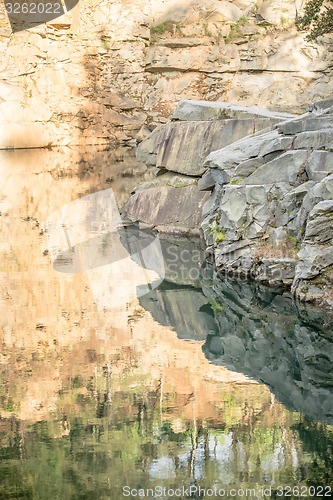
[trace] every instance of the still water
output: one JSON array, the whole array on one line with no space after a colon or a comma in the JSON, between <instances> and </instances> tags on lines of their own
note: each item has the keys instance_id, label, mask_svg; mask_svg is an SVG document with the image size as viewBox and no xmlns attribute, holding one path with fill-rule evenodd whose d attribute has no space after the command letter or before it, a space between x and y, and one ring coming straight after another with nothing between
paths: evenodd
<instances>
[{"instance_id":1,"label":"still water","mask_svg":"<svg viewBox=\"0 0 333 500\"><path fill-rule=\"evenodd\" d=\"M1 229L0 292L1 323L0 336L0 499L47 499L198 498L244 498L246 493L253 498L329 498L332 475L333 411L332 394L332 316L305 305L296 307L288 293L217 275L211 263L205 261L200 242L156 236L132 226L117 230L119 210L135 185L152 177L146 166L136 163L133 152L127 148L111 151L73 150L0 152L0 225Z\"/></svg>"}]
</instances>

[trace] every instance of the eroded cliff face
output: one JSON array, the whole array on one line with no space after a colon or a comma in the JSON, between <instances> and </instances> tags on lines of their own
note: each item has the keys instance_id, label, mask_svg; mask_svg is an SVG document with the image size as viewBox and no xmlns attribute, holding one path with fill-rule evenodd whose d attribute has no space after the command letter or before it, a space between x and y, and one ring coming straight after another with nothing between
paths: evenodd
<instances>
[{"instance_id":1,"label":"eroded cliff face","mask_svg":"<svg viewBox=\"0 0 333 500\"><path fill-rule=\"evenodd\" d=\"M219 0L188 0L180 2L176 0L116 0L111 3L104 1L82 0L77 6L63 17L29 30L12 34L2 3L0 9L0 48L1 52L0 109L0 148L15 147L40 147L54 145L103 144L115 141L130 143L141 140L158 125L167 121L180 99L218 100L290 111L302 110L309 102L327 98L332 92L332 39L328 37L309 43L294 29L294 22L303 5L303 0L285 1L267 0L263 2L248 0L223 1Z\"/></svg>"},{"instance_id":2,"label":"eroded cliff face","mask_svg":"<svg viewBox=\"0 0 333 500\"><path fill-rule=\"evenodd\" d=\"M137 160L156 166L156 178L138 186L124 206L123 214L130 220L164 233L199 235L200 219L208 254L213 254L217 268L222 272L239 276L250 276L256 280L274 286L290 287L297 298L303 301L315 302L332 309L332 270L333 260L332 233L333 129L332 100L320 101L309 107L306 113L299 116L217 102L194 101L184 100L179 103L170 123L155 130L137 149ZM221 149L218 145L220 141L224 144ZM185 156L189 163L181 159ZM220 132L214 136L215 129Z\"/></svg>"}]
</instances>

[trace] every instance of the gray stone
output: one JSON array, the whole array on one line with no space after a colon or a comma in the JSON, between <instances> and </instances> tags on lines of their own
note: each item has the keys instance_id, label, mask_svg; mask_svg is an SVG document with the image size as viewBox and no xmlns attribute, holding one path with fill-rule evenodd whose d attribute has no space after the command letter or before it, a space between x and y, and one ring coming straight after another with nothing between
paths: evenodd
<instances>
[{"instance_id":1,"label":"gray stone","mask_svg":"<svg viewBox=\"0 0 333 500\"><path fill-rule=\"evenodd\" d=\"M264 258L259 266L256 270L256 280L267 282L271 284L276 284L291 285L294 279L295 273L295 269L298 262L296 259L288 258L283 258L279 259L273 258Z\"/></svg>"},{"instance_id":2,"label":"gray stone","mask_svg":"<svg viewBox=\"0 0 333 500\"><path fill-rule=\"evenodd\" d=\"M323 216L327 216L331 217L333 214L333 200L324 200L326 201L319 202L312 210L309 216L309 220L311 220L317 217Z\"/></svg>"},{"instance_id":3,"label":"gray stone","mask_svg":"<svg viewBox=\"0 0 333 500\"><path fill-rule=\"evenodd\" d=\"M305 170L310 180L320 181L328 175L333 173L333 153L325 151L314 151L310 156L307 161L305 166Z\"/></svg>"},{"instance_id":4,"label":"gray stone","mask_svg":"<svg viewBox=\"0 0 333 500\"><path fill-rule=\"evenodd\" d=\"M328 246L304 244L298 254L299 261L296 269L295 278L296 282L300 279L308 279L313 278L317 276L322 273L325 269L333 264L333 245Z\"/></svg>"},{"instance_id":5,"label":"gray stone","mask_svg":"<svg viewBox=\"0 0 333 500\"><path fill-rule=\"evenodd\" d=\"M285 228L281 226L282 227L275 228L272 230L271 237L272 245L274 246L278 246L287 241L287 232Z\"/></svg>"},{"instance_id":6,"label":"gray stone","mask_svg":"<svg viewBox=\"0 0 333 500\"><path fill-rule=\"evenodd\" d=\"M235 173L234 177L237 178L244 178L250 175L258 168L265 163L265 158L263 157L258 157L256 158L252 158L241 163L235 168Z\"/></svg>"},{"instance_id":7,"label":"gray stone","mask_svg":"<svg viewBox=\"0 0 333 500\"><path fill-rule=\"evenodd\" d=\"M217 252L219 256L232 254L236 251L242 249L244 249L254 244L250 240L244 239L244 240L237 241L232 243L226 241L221 245L220 245Z\"/></svg>"},{"instance_id":8,"label":"gray stone","mask_svg":"<svg viewBox=\"0 0 333 500\"><path fill-rule=\"evenodd\" d=\"M178 104L176 109L171 119L185 121L189 120L193 121L233 119L255 118L267 118L273 121L269 124L271 125L280 121L292 118L297 116L287 113L280 113L254 107L246 107L225 102L213 101L215 102L187 100L181 100ZM268 122L266 126L269 126Z\"/></svg>"},{"instance_id":9,"label":"gray stone","mask_svg":"<svg viewBox=\"0 0 333 500\"><path fill-rule=\"evenodd\" d=\"M245 350L244 346L240 338L236 336L228 336L223 338L222 338L221 342L223 346L223 349L226 354L236 358L244 356Z\"/></svg>"},{"instance_id":10,"label":"gray stone","mask_svg":"<svg viewBox=\"0 0 333 500\"><path fill-rule=\"evenodd\" d=\"M281 123L276 127L279 132L288 135L295 135L301 132L308 131L314 131L326 129L333 128L333 116L327 115L317 117L310 114L308 114L303 117L289 121Z\"/></svg>"},{"instance_id":11,"label":"gray stone","mask_svg":"<svg viewBox=\"0 0 333 500\"><path fill-rule=\"evenodd\" d=\"M333 152L333 130L325 129L326 130L309 131L298 134L295 139L294 144L295 149L325 149Z\"/></svg>"},{"instance_id":12,"label":"gray stone","mask_svg":"<svg viewBox=\"0 0 333 500\"><path fill-rule=\"evenodd\" d=\"M206 169L203 165L204 160L209 153L227 145L234 141L252 133L254 126L254 119L248 119L246 120L228 120L214 121L180 122L169 123L155 130L148 138L139 145L138 150L137 157L139 161L151 164L155 162L156 166L160 168L165 168L170 171L182 173L187 175L200 176Z\"/></svg>"},{"instance_id":13,"label":"gray stone","mask_svg":"<svg viewBox=\"0 0 333 500\"><path fill-rule=\"evenodd\" d=\"M329 200L320 202L314 206L309 215L305 233L304 241L312 243L324 243L329 241L333 239L333 200Z\"/></svg>"},{"instance_id":14,"label":"gray stone","mask_svg":"<svg viewBox=\"0 0 333 500\"><path fill-rule=\"evenodd\" d=\"M293 292L296 298L299 300L306 302L314 303L314 302L318 303L322 303L325 295L325 290L313 284L309 281L305 280L300 280L297 285L292 287Z\"/></svg>"},{"instance_id":15,"label":"gray stone","mask_svg":"<svg viewBox=\"0 0 333 500\"><path fill-rule=\"evenodd\" d=\"M266 204L268 196L269 189L268 186L256 185L247 186L245 190L245 194L246 200L248 204L253 206L254 207L261 207Z\"/></svg>"},{"instance_id":16,"label":"gray stone","mask_svg":"<svg viewBox=\"0 0 333 500\"><path fill-rule=\"evenodd\" d=\"M315 205L321 201L333 199L333 173L323 179L321 182L315 184L304 197L303 201L296 218L295 223L297 227L305 227L306 221L309 214L312 209Z\"/></svg>"},{"instance_id":17,"label":"gray stone","mask_svg":"<svg viewBox=\"0 0 333 500\"><path fill-rule=\"evenodd\" d=\"M221 223L222 227L231 228L229 229L239 228L245 223L246 219L247 202L245 196L245 191L238 188L238 186L232 186L228 185L226 189L222 199L221 206Z\"/></svg>"},{"instance_id":18,"label":"gray stone","mask_svg":"<svg viewBox=\"0 0 333 500\"><path fill-rule=\"evenodd\" d=\"M300 181L300 172L302 171L302 167L310 154L308 151L288 151L270 162L261 166L252 174L247 178L240 182L241 185L262 184L286 182L292 185L296 184L297 181Z\"/></svg>"},{"instance_id":19,"label":"gray stone","mask_svg":"<svg viewBox=\"0 0 333 500\"><path fill-rule=\"evenodd\" d=\"M213 187L214 189L215 183L215 181L210 171L206 171L203 176L199 179L198 184L198 189L201 191L211 191Z\"/></svg>"},{"instance_id":20,"label":"gray stone","mask_svg":"<svg viewBox=\"0 0 333 500\"><path fill-rule=\"evenodd\" d=\"M301 206L304 198L311 190L315 184L313 181L308 181L293 189L280 198L280 202L278 204L276 208L275 217L275 223L279 226L284 226L296 216L297 216Z\"/></svg>"},{"instance_id":21,"label":"gray stone","mask_svg":"<svg viewBox=\"0 0 333 500\"><path fill-rule=\"evenodd\" d=\"M324 100L318 101L314 103L307 108L308 109L306 110L311 112L315 115L321 115L327 113L332 113L333 111L333 99L327 99L329 100Z\"/></svg>"},{"instance_id":22,"label":"gray stone","mask_svg":"<svg viewBox=\"0 0 333 500\"><path fill-rule=\"evenodd\" d=\"M245 161L259 156L263 156L276 151L283 151L290 148L292 144L292 139L290 138L284 137L275 130L259 134L253 135L239 140L220 150L210 154L205 161L204 165L209 168L216 169L227 172L229 179L233 176L234 172L236 166Z\"/></svg>"},{"instance_id":23,"label":"gray stone","mask_svg":"<svg viewBox=\"0 0 333 500\"><path fill-rule=\"evenodd\" d=\"M318 183L313 187L312 192L315 198L321 198L321 200L326 200L333 199L333 174L330 175L325 177L322 181Z\"/></svg>"},{"instance_id":24,"label":"gray stone","mask_svg":"<svg viewBox=\"0 0 333 500\"><path fill-rule=\"evenodd\" d=\"M132 221L140 221L145 223L152 227L158 226L161 231L163 227L170 232L173 228L176 232L185 233L197 233L200 226L201 218L201 209L208 197L208 193L200 192L194 179L185 176L177 175L174 176L166 174L140 186L129 199L124 206L124 210L127 217Z\"/></svg>"},{"instance_id":25,"label":"gray stone","mask_svg":"<svg viewBox=\"0 0 333 500\"><path fill-rule=\"evenodd\" d=\"M144 163L148 165L156 165L157 155L160 145L164 139L161 133L164 125L162 125L156 128L155 128L153 132L144 140L140 143L137 149L136 153L136 157L138 161Z\"/></svg>"},{"instance_id":26,"label":"gray stone","mask_svg":"<svg viewBox=\"0 0 333 500\"><path fill-rule=\"evenodd\" d=\"M212 194L207 200L203 206L202 211L202 216L205 217L209 214L215 212L218 208L220 200L220 188L217 186L214 190Z\"/></svg>"},{"instance_id":27,"label":"gray stone","mask_svg":"<svg viewBox=\"0 0 333 500\"><path fill-rule=\"evenodd\" d=\"M206 168L203 166L204 160L211 151L217 150L239 139L252 133L254 124L253 118L245 120L232 120L197 122L182 122L170 123L164 128L165 140L160 146L157 158L157 166L166 168L169 170L189 175L202 175Z\"/></svg>"}]
</instances>

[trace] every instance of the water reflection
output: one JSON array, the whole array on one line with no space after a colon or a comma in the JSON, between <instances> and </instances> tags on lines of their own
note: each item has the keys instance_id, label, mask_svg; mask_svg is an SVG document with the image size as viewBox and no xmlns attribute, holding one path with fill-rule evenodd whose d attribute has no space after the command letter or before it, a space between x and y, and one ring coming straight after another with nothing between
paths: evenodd
<instances>
[{"instance_id":1,"label":"water reflection","mask_svg":"<svg viewBox=\"0 0 333 500\"><path fill-rule=\"evenodd\" d=\"M218 276L211 265L204 263L202 286L198 288L169 285L165 282L148 296L140 298L140 304L149 311L159 323L172 326L181 339L204 340L203 351L208 359L215 364L220 365L254 378L268 385L278 399L289 408L318 419L333 423L333 399L331 367L332 363L332 345L333 315L312 308L301 306L297 307L290 295L282 290L274 290L252 282L231 279L225 276Z\"/></svg>"},{"instance_id":2,"label":"water reflection","mask_svg":"<svg viewBox=\"0 0 333 500\"><path fill-rule=\"evenodd\" d=\"M77 151L43 152L0 153L2 179L0 229L2 234L0 284L0 498L68 499L85 498L122 498L122 488L127 484L133 488L162 486L175 488L189 485L239 487L271 485L275 492L278 484L329 484L331 470L332 427L318 420L331 417L328 402L329 380L319 361L328 357L330 328L323 315L297 310L282 294L214 278L209 266L202 275L202 247L189 240L160 238L166 280L159 287L138 298L139 287L148 283L130 271L123 305L109 309L98 306L98 297L102 298L106 288L102 281L99 296L93 288L88 273L59 272L52 266L43 225L49 214L78 198L111 187L115 193L118 209L136 182L141 182L147 173L132 157L118 152ZM118 234L121 245L131 256L131 266L140 267L134 248L146 248L155 236L129 228ZM276 384L265 376L283 364L288 390L296 392L295 400L280 393L283 389L280 378ZM109 258L108 238L97 246ZM122 175L130 169L138 171L138 179ZM273 390L257 382L254 378L264 380ZM297 324L302 338L294 339ZM61 255L56 255L56 268L61 265ZM265 342L265 336L273 340L271 348ZM313 399L319 407L314 414ZM268 373L261 359L267 360ZM123 276L120 270L114 282Z\"/></svg>"},{"instance_id":3,"label":"water reflection","mask_svg":"<svg viewBox=\"0 0 333 500\"><path fill-rule=\"evenodd\" d=\"M113 190L109 188L80 198L61 207L47 218L46 227L49 253L55 270L64 273L86 273L97 305L98 309L115 309L120 307L136 297L145 294L163 281L165 273L161 247L158 236L124 226L117 205Z\"/></svg>"},{"instance_id":4,"label":"water reflection","mask_svg":"<svg viewBox=\"0 0 333 500\"><path fill-rule=\"evenodd\" d=\"M209 287L207 281L202 290L214 305L216 319L219 325L219 335L209 335L203 349L207 357L213 362L241 372L267 384L279 400L288 407L317 419L333 423L333 389L331 368L332 364L332 345L333 315L308 307L301 306L297 307L289 295L253 285L253 283L235 282L224 277L219 279L215 277Z\"/></svg>"}]
</instances>

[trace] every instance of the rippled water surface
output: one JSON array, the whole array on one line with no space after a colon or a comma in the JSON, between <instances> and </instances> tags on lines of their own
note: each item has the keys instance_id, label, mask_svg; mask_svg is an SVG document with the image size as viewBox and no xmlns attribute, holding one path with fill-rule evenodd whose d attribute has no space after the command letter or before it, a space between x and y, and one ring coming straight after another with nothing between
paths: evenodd
<instances>
[{"instance_id":1,"label":"rippled water surface","mask_svg":"<svg viewBox=\"0 0 333 500\"><path fill-rule=\"evenodd\" d=\"M200 242L160 237L135 227L114 228L121 207L135 185L152 177L144 165L136 163L132 151L125 148L113 151L72 150L0 152L0 298L1 318L0 341L0 499L62 499L183 498L204 498L204 490L225 491L225 498L244 498L246 488L256 488L252 498L271 498L328 497L332 469L333 414L332 401L332 316L306 306L296 307L288 293L216 275L213 266L205 260Z\"/></svg>"}]
</instances>

